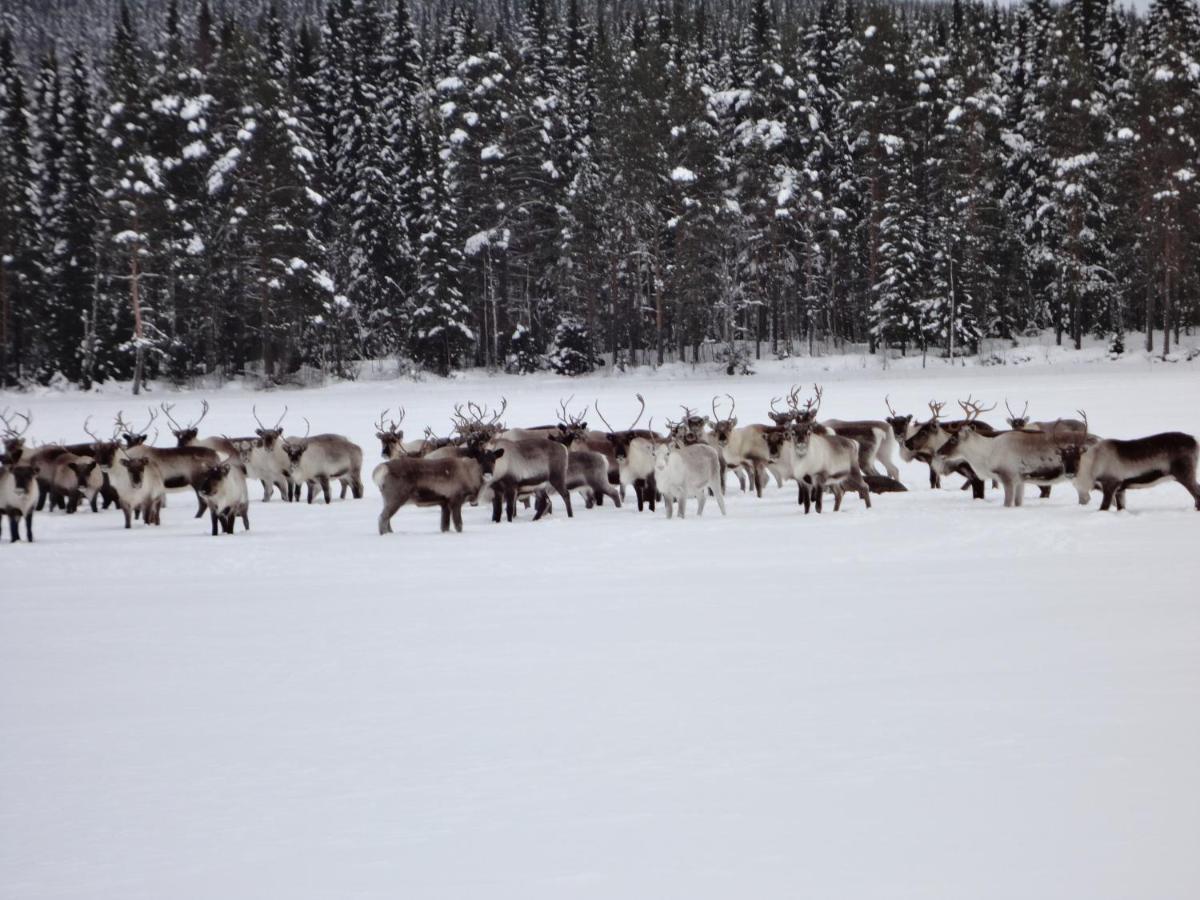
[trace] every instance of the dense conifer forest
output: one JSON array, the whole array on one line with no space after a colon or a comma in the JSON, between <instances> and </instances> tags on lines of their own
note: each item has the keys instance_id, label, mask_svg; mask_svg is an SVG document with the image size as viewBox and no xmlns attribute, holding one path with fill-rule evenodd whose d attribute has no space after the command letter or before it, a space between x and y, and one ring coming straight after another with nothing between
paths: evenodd
<instances>
[{"instance_id":1,"label":"dense conifer forest","mask_svg":"<svg viewBox=\"0 0 1200 900\"><path fill-rule=\"evenodd\" d=\"M736 374L759 357L826 352L852 344L872 353L963 355L984 340L1049 331L1068 347L1101 335L1120 353L1128 330L1164 356L1197 319L1200 296L1200 11L1195 0L1155 0L1141 16L1103 0L1031 1L1010 8L964 2L524 0L276 0L53 0L16 0L0 16L0 375L3 384L187 381L251 374L270 383L323 375L354 378L360 359L397 359L405 368L443 374L470 366L579 373L598 367L715 359Z\"/></svg>"}]
</instances>

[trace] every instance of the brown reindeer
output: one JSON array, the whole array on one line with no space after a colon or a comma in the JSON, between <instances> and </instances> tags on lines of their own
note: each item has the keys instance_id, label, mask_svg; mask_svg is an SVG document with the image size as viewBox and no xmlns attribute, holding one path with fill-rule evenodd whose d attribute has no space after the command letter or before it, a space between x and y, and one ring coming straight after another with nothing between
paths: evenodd
<instances>
[{"instance_id":1,"label":"brown reindeer","mask_svg":"<svg viewBox=\"0 0 1200 900\"><path fill-rule=\"evenodd\" d=\"M384 500L378 524L380 535L392 532L391 519L400 508L410 502L420 506L438 506L441 510L441 532L448 532L452 522L456 531L462 532L462 505L475 501L485 482L485 478L493 473L496 461L504 456L504 449L492 450L479 447L460 458L428 459L405 457L386 461L375 468L372 477Z\"/></svg>"}]
</instances>

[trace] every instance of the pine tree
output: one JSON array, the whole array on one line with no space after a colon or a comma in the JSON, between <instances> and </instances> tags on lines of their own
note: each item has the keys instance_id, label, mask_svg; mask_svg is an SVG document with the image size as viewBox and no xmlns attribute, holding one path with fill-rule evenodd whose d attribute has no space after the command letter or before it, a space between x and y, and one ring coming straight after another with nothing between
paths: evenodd
<instances>
[{"instance_id":1,"label":"pine tree","mask_svg":"<svg viewBox=\"0 0 1200 900\"><path fill-rule=\"evenodd\" d=\"M0 32L0 380L5 384L14 384L32 375L30 350L41 293L41 267L36 253L37 231L32 150L29 128L29 109L22 75L15 58L11 33L6 29Z\"/></svg>"}]
</instances>

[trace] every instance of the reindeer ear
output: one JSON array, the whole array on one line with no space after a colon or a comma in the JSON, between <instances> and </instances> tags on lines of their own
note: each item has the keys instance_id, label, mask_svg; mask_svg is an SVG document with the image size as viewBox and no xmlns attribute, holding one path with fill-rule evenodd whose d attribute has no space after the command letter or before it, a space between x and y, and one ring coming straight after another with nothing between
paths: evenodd
<instances>
[{"instance_id":1,"label":"reindeer ear","mask_svg":"<svg viewBox=\"0 0 1200 900\"><path fill-rule=\"evenodd\" d=\"M585 421L580 423L580 427L585 430L587 429L587 422Z\"/></svg>"},{"instance_id":2,"label":"reindeer ear","mask_svg":"<svg viewBox=\"0 0 1200 900\"><path fill-rule=\"evenodd\" d=\"M505 454L505 449L501 448L491 452L493 452L493 459L498 459Z\"/></svg>"},{"instance_id":3,"label":"reindeer ear","mask_svg":"<svg viewBox=\"0 0 1200 900\"><path fill-rule=\"evenodd\" d=\"M230 470L230 466L228 462L223 462L219 467L220 471L222 475L227 475Z\"/></svg>"},{"instance_id":4,"label":"reindeer ear","mask_svg":"<svg viewBox=\"0 0 1200 900\"><path fill-rule=\"evenodd\" d=\"M737 417L733 417L730 421L733 426L736 426L738 421Z\"/></svg>"}]
</instances>

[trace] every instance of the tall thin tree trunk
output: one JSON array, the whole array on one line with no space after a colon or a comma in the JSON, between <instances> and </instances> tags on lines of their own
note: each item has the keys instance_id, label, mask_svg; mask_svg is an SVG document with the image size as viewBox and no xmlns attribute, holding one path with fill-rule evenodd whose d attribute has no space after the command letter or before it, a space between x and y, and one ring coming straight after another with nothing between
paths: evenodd
<instances>
[{"instance_id":1,"label":"tall thin tree trunk","mask_svg":"<svg viewBox=\"0 0 1200 900\"><path fill-rule=\"evenodd\" d=\"M132 388L132 392L136 397L140 392L144 371L143 325L140 299L139 242L135 239L131 244L130 267L130 297L134 323L135 357L135 367ZM134 224L136 229L137 223L135 218Z\"/></svg>"}]
</instances>

